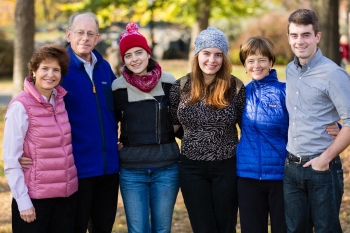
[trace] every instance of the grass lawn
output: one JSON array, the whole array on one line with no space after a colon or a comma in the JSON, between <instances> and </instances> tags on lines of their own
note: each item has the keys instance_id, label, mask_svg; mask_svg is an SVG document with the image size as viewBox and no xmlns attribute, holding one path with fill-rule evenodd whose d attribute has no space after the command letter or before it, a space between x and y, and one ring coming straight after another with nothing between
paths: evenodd
<instances>
[{"instance_id":1,"label":"grass lawn","mask_svg":"<svg viewBox=\"0 0 350 233\"><path fill-rule=\"evenodd\" d=\"M0 79L0 93L11 93L13 90L13 83L12 79L8 78L4 78Z\"/></svg>"},{"instance_id":2,"label":"grass lawn","mask_svg":"<svg viewBox=\"0 0 350 233\"><path fill-rule=\"evenodd\" d=\"M0 111L0 164L0 233L11 233L11 212L10 207L12 198L3 173L2 146L3 130L4 124L3 119L5 112L5 108L1 108ZM345 191L343 196L343 200L340 215L342 225L344 233L350 233L350 147L342 153L341 156L343 162ZM172 232L177 233L188 233L192 232L188 218L187 212L183 202L181 191L179 193L174 211L173 220ZM188 62L179 60L170 60L168 61L160 61L163 70L173 74L177 78L184 76L189 67ZM127 233L126 221L122 201L120 197L119 199L117 214L113 230L114 233ZM233 69L232 74L236 76L246 83L248 83L251 79L244 71L243 66L234 66ZM8 80L0 80L0 92L8 92L12 91L12 83ZM281 81L285 81L284 66L276 66L279 77ZM240 227L238 223L237 228L237 233L240 233Z\"/></svg>"}]
</instances>

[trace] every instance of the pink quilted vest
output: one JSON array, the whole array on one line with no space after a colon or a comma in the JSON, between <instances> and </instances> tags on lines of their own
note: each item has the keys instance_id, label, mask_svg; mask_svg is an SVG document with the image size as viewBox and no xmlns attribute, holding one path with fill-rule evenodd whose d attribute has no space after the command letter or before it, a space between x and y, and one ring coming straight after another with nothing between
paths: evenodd
<instances>
[{"instance_id":1,"label":"pink quilted vest","mask_svg":"<svg viewBox=\"0 0 350 233\"><path fill-rule=\"evenodd\" d=\"M60 197L67 197L77 191L78 187L77 171L75 166L72 152L71 135L71 129L63 100L64 95L67 93L62 87L56 86L57 94L55 101L56 108L46 101L36 89L31 82L30 77L27 77L24 84L24 90L16 98L12 100L10 104L15 101L21 102L25 108L28 115L29 126L26 134L23 148L24 152L23 156L31 158L34 164L28 169L24 169L25 181L28 188L30 198L37 199Z\"/></svg>"}]
</instances>

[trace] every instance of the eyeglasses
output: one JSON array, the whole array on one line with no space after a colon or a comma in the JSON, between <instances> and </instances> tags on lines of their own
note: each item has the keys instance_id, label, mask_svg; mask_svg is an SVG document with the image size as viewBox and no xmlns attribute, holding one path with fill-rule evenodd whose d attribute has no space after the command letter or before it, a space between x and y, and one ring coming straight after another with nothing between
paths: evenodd
<instances>
[{"instance_id":1,"label":"eyeglasses","mask_svg":"<svg viewBox=\"0 0 350 233\"><path fill-rule=\"evenodd\" d=\"M97 35L99 34L97 33L95 33L90 31L86 32L81 30L73 31L70 29L68 29L77 35L78 37L82 37L86 34L88 38L92 38L96 36Z\"/></svg>"},{"instance_id":2,"label":"eyeglasses","mask_svg":"<svg viewBox=\"0 0 350 233\"><path fill-rule=\"evenodd\" d=\"M245 63L249 65L253 65L257 62L259 65L264 64L268 62L268 59L250 59L245 62Z\"/></svg>"}]
</instances>

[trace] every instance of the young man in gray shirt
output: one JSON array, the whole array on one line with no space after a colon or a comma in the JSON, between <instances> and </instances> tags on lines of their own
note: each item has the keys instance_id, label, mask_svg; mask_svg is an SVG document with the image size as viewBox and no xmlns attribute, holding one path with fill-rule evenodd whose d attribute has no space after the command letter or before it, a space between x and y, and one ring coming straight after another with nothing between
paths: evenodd
<instances>
[{"instance_id":1,"label":"young man in gray shirt","mask_svg":"<svg viewBox=\"0 0 350 233\"><path fill-rule=\"evenodd\" d=\"M286 68L287 85L286 96L286 103L289 114L288 142L287 146L288 154L285 167L284 186L285 209L287 228L287 232L312 232L312 226L317 233L326 232L342 232L339 219L339 213L343 191L343 175L342 166L339 155L350 143L350 98L349 94L350 86L350 78L347 73L332 61L322 55L321 51L317 46L321 38L321 32L319 31L317 15L312 10L300 9L290 15L288 29L288 40L295 57L293 61ZM343 127L335 139L324 130L327 126L341 119L343 120Z\"/></svg>"}]
</instances>

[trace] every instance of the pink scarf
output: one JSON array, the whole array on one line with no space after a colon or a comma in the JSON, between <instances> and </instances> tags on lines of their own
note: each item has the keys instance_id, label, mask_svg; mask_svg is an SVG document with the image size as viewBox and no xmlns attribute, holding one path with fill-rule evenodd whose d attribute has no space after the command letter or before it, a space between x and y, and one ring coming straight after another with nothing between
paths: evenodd
<instances>
[{"instance_id":1,"label":"pink scarf","mask_svg":"<svg viewBox=\"0 0 350 233\"><path fill-rule=\"evenodd\" d=\"M121 72L126 81L133 86L134 86L143 92L149 92L156 86L158 82L161 77L161 67L157 64L156 63L156 68L152 70L145 75L139 76L135 74L130 74L126 73L124 69L125 65L122 69Z\"/></svg>"}]
</instances>

